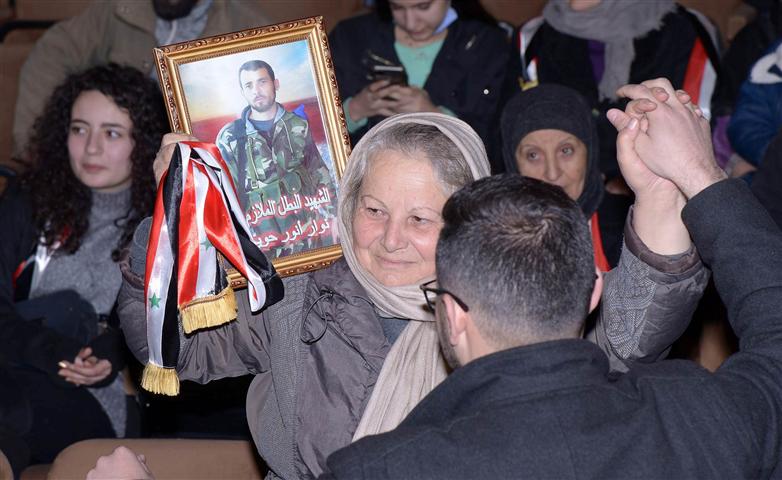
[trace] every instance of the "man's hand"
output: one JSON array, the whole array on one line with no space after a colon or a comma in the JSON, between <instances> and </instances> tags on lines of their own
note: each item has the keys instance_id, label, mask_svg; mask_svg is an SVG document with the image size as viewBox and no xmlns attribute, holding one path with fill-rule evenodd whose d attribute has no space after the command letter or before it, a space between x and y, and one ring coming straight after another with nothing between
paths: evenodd
<instances>
[{"instance_id":1,"label":"man's hand","mask_svg":"<svg viewBox=\"0 0 782 480\"><path fill-rule=\"evenodd\" d=\"M61 367L58 374L68 382L78 386L91 386L103 380L111 374L112 366L108 360L98 358L92 355L92 350L89 346L80 350L72 363L64 360L57 364Z\"/></svg>"},{"instance_id":2,"label":"man's hand","mask_svg":"<svg viewBox=\"0 0 782 480\"><path fill-rule=\"evenodd\" d=\"M395 86L389 85L389 80L379 80L368 85L352 98L348 105L350 118L355 122L374 116L379 115L386 117L395 113L392 108L397 102L388 98Z\"/></svg>"},{"instance_id":3,"label":"man's hand","mask_svg":"<svg viewBox=\"0 0 782 480\"><path fill-rule=\"evenodd\" d=\"M158 186L163 174L167 169L174 151L176 147L176 143L183 141L193 141L198 142L199 140L193 136L179 133L168 133L162 138L160 147L156 155L153 165L153 167L156 183Z\"/></svg>"},{"instance_id":4,"label":"man's hand","mask_svg":"<svg viewBox=\"0 0 782 480\"><path fill-rule=\"evenodd\" d=\"M646 114L657 108L657 102L664 102L670 97L664 89L652 88L651 92L655 101L643 98L629 102L624 112L613 108L608 113L608 118L619 132L617 138L617 159L624 178L636 195L633 219L633 228L638 236L651 251L663 255L671 255L684 252L691 246L689 235L680 218L680 213L687 201L674 183L654 173L642 162L635 149L635 143L639 135L647 134L649 123ZM684 91L677 91L676 96L683 105L688 105L690 98Z\"/></svg>"},{"instance_id":5,"label":"man's hand","mask_svg":"<svg viewBox=\"0 0 782 480\"><path fill-rule=\"evenodd\" d=\"M659 194L667 194L673 197L682 195L675 184L651 171L641 160L636 151L634 143L638 133L648 134L649 121L645 114L657 108L657 102L663 103L668 100L669 96L665 89L654 87L650 89L655 101L644 98L633 100L628 103L624 112L618 109L608 110L607 117L619 133L617 142L618 154L618 161L623 177L636 196L643 198L653 195L659 199ZM701 115L700 108L692 104L690 96L684 90L677 90L675 94L679 102ZM637 120L639 129L629 128L632 118Z\"/></svg>"},{"instance_id":6,"label":"man's hand","mask_svg":"<svg viewBox=\"0 0 782 480\"><path fill-rule=\"evenodd\" d=\"M95 467L88 472L86 479L91 480L105 479L122 480L154 480L153 476L146 465L144 455L137 455L127 447L121 446L115 449L112 454L106 456L102 456L98 459Z\"/></svg>"},{"instance_id":7,"label":"man's hand","mask_svg":"<svg viewBox=\"0 0 782 480\"><path fill-rule=\"evenodd\" d=\"M617 93L621 96L636 100L646 99L655 103L656 107L644 113L646 119L639 122L640 129L634 141L635 152L649 170L658 176L672 181L688 199L708 186L724 178L724 174L714 160L708 120L704 119L699 109L688 103L684 105L676 96L673 88L667 79L657 79L644 82L639 85L627 85L619 89ZM664 101L657 100L655 93L661 90L668 96Z\"/></svg>"}]
</instances>

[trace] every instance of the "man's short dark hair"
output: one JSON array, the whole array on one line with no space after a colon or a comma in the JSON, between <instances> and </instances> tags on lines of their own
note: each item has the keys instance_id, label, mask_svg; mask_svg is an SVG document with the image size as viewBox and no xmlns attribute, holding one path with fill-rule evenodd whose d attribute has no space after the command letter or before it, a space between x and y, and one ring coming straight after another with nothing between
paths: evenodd
<instances>
[{"instance_id":1,"label":"man's short dark hair","mask_svg":"<svg viewBox=\"0 0 782 480\"><path fill-rule=\"evenodd\" d=\"M578 335L587 316L595 278L594 256L588 223L577 204L567 196L561 188L515 174L504 174L481 179L462 188L449 198L443 209L444 226L439 237L436 255L437 276L440 287L451 291L466 303L481 334L496 347L503 349L525 344Z\"/></svg>"},{"instance_id":2,"label":"man's short dark hair","mask_svg":"<svg viewBox=\"0 0 782 480\"><path fill-rule=\"evenodd\" d=\"M250 60L241 65L238 73L240 85L241 85L241 71L255 71L261 69L266 69L273 83L275 80L275 74L271 66L267 62L260 60Z\"/></svg>"}]
</instances>

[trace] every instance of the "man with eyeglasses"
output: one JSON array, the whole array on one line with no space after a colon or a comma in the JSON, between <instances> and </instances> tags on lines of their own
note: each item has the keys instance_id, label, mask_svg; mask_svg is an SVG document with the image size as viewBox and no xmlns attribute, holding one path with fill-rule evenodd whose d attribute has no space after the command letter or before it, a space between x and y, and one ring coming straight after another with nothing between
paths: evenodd
<instances>
[{"instance_id":1,"label":"man with eyeglasses","mask_svg":"<svg viewBox=\"0 0 782 480\"><path fill-rule=\"evenodd\" d=\"M740 181L728 180L714 162L708 124L697 107L678 102L669 81L661 79L621 88L619 93L632 99L625 113L612 109L608 117L619 131L617 146L621 168L641 172L656 190L678 188L689 202L681 215L705 263L710 265L734 330L741 340L741 350L713 374L688 361L668 361L633 366L627 374L610 375L605 353L581 337L585 318L600 296L602 281L595 278L589 230L579 208L558 188L510 174L482 179L453 194L443 209L444 224L437 247L437 284L421 286L429 304L435 310L442 348L455 371L423 400L394 431L362 439L330 456L326 478L710 478L768 477L774 475L782 444L782 234Z\"/></svg>"}]
</instances>

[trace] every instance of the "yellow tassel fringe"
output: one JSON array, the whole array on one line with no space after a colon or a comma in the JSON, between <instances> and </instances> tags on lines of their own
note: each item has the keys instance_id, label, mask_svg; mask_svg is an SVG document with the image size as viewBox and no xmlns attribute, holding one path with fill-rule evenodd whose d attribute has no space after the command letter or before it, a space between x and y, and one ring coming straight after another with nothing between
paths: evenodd
<instances>
[{"instance_id":1,"label":"yellow tassel fringe","mask_svg":"<svg viewBox=\"0 0 782 480\"><path fill-rule=\"evenodd\" d=\"M179 380L175 369L162 367L149 363L145 367L143 373L141 383L142 388L153 393L175 396L179 394Z\"/></svg>"},{"instance_id":2,"label":"yellow tassel fringe","mask_svg":"<svg viewBox=\"0 0 782 480\"><path fill-rule=\"evenodd\" d=\"M237 306L234 292L230 285L218 294L198 298L187 304L180 306L180 317L182 322L184 333L189 334L200 329L222 325L231 321L237 317Z\"/></svg>"}]
</instances>

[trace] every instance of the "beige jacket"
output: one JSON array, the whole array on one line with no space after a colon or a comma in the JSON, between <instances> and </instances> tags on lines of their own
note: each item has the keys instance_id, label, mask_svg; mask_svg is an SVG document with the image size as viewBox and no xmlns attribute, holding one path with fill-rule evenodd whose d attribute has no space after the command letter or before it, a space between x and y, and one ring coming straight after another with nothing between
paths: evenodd
<instances>
[{"instance_id":1,"label":"beige jacket","mask_svg":"<svg viewBox=\"0 0 782 480\"><path fill-rule=\"evenodd\" d=\"M21 155L29 137L30 129L53 91L68 75L102 63L113 62L134 67L142 71L151 73L154 67L153 48L157 46L155 31L156 17L150 0L97 0L80 15L58 23L49 29L37 43L27 59L20 73L18 98L16 104L13 133L15 155ZM213 0L202 36L209 36L264 25L271 23L268 15L262 9L260 0Z\"/></svg>"}]
</instances>

